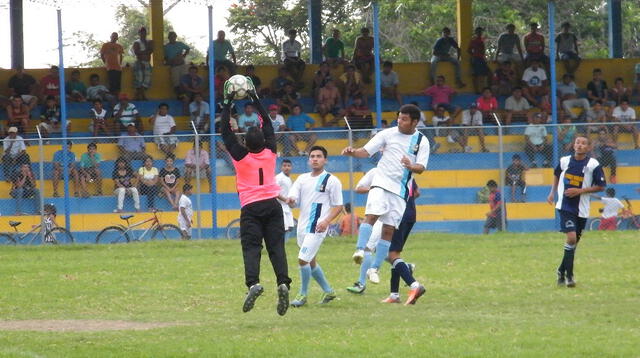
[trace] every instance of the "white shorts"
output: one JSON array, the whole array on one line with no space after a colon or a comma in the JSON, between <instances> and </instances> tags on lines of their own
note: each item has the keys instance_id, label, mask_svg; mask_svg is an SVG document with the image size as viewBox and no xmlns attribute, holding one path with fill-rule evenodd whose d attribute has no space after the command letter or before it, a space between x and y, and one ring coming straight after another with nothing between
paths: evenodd
<instances>
[{"instance_id":1,"label":"white shorts","mask_svg":"<svg viewBox=\"0 0 640 358\"><path fill-rule=\"evenodd\" d=\"M399 196L379 187L374 187L369 191L365 210L365 215L374 215L379 216L378 220L385 224L398 228L406 208L406 201Z\"/></svg>"},{"instance_id":2,"label":"white shorts","mask_svg":"<svg viewBox=\"0 0 640 358\"><path fill-rule=\"evenodd\" d=\"M381 238L383 224L381 220L379 220L373 225L372 232L372 233L366 245L366 249L367 247L371 252L375 251L377 245Z\"/></svg>"},{"instance_id":3,"label":"white shorts","mask_svg":"<svg viewBox=\"0 0 640 358\"><path fill-rule=\"evenodd\" d=\"M305 233L299 231L297 237L297 243L300 248L298 258L306 262L310 262L316 256L323 241L326 236L327 232L319 233Z\"/></svg>"},{"instance_id":4,"label":"white shorts","mask_svg":"<svg viewBox=\"0 0 640 358\"><path fill-rule=\"evenodd\" d=\"M174 145L178 143L178 139L177 136L169 135L163 135L161 136L156 136L154 139L155 143L159 146L160 145Z\"/></svg>"},{"instance_id":5,"label":"white shorts","mask_svg":"<svg viewBox=\"0 0 640 358\"><path fill-rule=\"evenodd\" d=\"M294 220L293 215L291 210L287 205L286 209L285 206L282 206L283 210L284 225L285 231L286 231L294 227Z\"/></svg>"},{"instance_id":6,"label":"white shorts","mask_svg":"<svg viewBox=\"0 0 640 358\"><path fill-rule=\"evenodd\" d=\"M480 118L474 117L472 120L471 117L467 117L463 115L461 124L464 126L483 126L483 120L482 115Z\"/></svg>"},{"instance_id":7,"label":"white shorts","mask_svg":"<svg viewBox=\"0 0 640 358\"><path fill-rule=\"evenodd\" d=\"M503 63L501 62L509 61L512 63L517 62L521 62L521 58L519 54L514 53L510 54L502 53L498 56L498 62Z\"/></svg>"},{"instance_id":8,"label":"white shorts","mask_svg":"<svg viewBox=\"0 0 640 358\"><path fill-rule=\"evenodd\" d=\"M181 231L186 232L189 237L193 236L192 235L192 225L187 228L187 225L183 218L181 216L183 215L179 215L178 220L178 225Z\"/></svg>"}]
</instances>

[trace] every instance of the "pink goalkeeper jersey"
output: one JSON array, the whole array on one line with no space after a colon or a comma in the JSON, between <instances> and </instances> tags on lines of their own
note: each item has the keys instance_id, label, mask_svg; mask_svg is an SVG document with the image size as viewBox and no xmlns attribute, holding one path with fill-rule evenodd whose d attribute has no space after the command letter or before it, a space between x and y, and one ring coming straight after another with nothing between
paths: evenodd
<instances>
[{"instance_id":1,"label":"pink goalkeeper jersey","mask_svg":"<svg viewBox=\"0 0 640 358\"><path fill-rule=\"evenodd\" d=\"M275 176L276 162L277 155L271 150L266 148L258 153L249 153L239 161L232 160L236 171L237 189L239 196L241 207L259 201L278 197L281 188L276 184Z\"/></svg>"}]
</instances>

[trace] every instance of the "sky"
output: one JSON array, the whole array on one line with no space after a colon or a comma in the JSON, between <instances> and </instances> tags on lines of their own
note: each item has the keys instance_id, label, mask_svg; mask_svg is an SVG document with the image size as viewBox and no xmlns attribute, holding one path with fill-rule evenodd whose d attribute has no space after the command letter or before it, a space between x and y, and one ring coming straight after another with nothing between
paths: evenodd
<instances>
[{"instance_id":1,"label":"sky","mask_svg":"<svg viewBox=\"0 0 640 358\"><path fill-rule=\"evenodd\" d=\"M57 17L55 8L42 4L54 0L24 0L24 20L25 68L44 68L58 63ZM111 33L117 29L117 23L114 18L115 8L120 3L141 7L137 0L66 0L62 8L63 37L67 39L72 33L82 30L94 34L96 39L107 42ZM205 5L195 5L206 1L183 0L166 14L165 19L171 21L177 33L185 38L203 52L206 51L208 32L208 13ZM11 68L11 55L9 9L9 0L0 0L0 68ZM215 0L213 7L214 36L218 29L227 30L226 21L228 14L227 9L234 0ZM84 55L79 47L74 46L71 39L64 44L65 53L64 58L65 66L73 66L84 61ZM164 0L165 8L175 0ZM234 39L230 33L227 38Z\"/></svg>"}]
</instances>

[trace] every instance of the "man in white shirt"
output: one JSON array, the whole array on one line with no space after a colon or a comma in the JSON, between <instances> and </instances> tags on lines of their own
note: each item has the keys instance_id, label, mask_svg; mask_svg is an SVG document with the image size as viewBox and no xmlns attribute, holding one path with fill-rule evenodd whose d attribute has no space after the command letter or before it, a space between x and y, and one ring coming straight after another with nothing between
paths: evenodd
<instances>
[{"instance_id":1,"label":"man in white shirt","mask_svg":"<svg viewBox=\"0 0 640 358\"><path fill-rule=\"evenodd\" d=\"M588 99L584 98L578 98L577 93L577 86L573 80L573 76L569 74L564 74L562 82L558 83L557 87L558 95L562 103L562 106L566 114L567 114L574 120L579 117L573 113L572 108L579 107L577 108L582 108L585 114L591 109Z\"/></svg>"},{"instance_id":2,"label":"man in white shirt","mask_svg":"<svg viewBox=\"0 0 640 358\"><path fill-rule=\"evenodd\" d=\"M3 169L5 180L11 180L13 175L22 164L30 164L30 159L26 151L26 146L22 137L17 134L18 130L17 127L10 127L8 130L8 136L4 139L3 144L4 153L2 157Z\"/></svg>"},{"instance_id":3,"label":"man in white shirt","mask_svg":"<svg viewBox=\"0 0 640 358\"><path fill-rule=\"evenodd\" d=\"M523 90L523 94L530 103L537 103L536 97L547 95L549 92L547 85L548 85L548 78L544 69L540 65L540 60L533 60L531 66L524 71L522 79Z\"/></svg>"},{"instance_id":4,"label":"man in white shirt","mask_svg":"<svg viewBox=\"0 0 640 358\"><path fill-rule=\"evenodd\" d=\"M468 110L464 110L462 113L462 126L472 126L475 128L465 128L461 137L460 140L465 152L472 152L472 147L468 146L468 135L477 133L479 140L482 152L488 152L485 146L484 134L483 125L483 117L482 112L478 110L477 103L473 102Z\"/></svg>"},{"instance_id":5,"label":"man in white shirt","mask_svg":"<svg viewBox=\"0 0 640 358\"><path fill-rule=\"evenodd\" d=\"M552 150L551 145L547 143L547 132L546 128L542 123L544 119L544 115L540 112L535 114L532 121L525 129L524 135L526 139L525 152L531 164L530 168L536 168L537 166L535 159L535 153L541 153L544 158L543 167L547 167L551 164Z\"/></svg>"},{"instance_id":6,"label":"man in white shirt","mask_svg":"<svg viewBox=\"0 0 640 358\"><path fill-rule=\"evenodd\" d=\"M286 202L289 197L289 191L292 185L292 181L290 175L292 168L292 162L288 159L283 159L281 166L281 172L276 175L276 183L281 189L279 194L278 199L282 207L283 212L284 222L285 231L290 231L294 227L294 223L292 211L290 206Z\"/></svg>"},{"instance_id":7,"label":"man in white shirt","mask_svg":"<svg viewBox=\"0 0 640 358\"><path fill-rule=\"evenodd\" d=\"M515 87L512 92L512 95L506 99L505 104L505 109L507 113L505 120L505 125L511 125L512 121L515 119L528 122L529 120L529 114L528 112L531 108L531 106L527 99L524 98L522 94L522 87Z\"/></svg>"},{"instance_id":8,"label":"man in white shirt","mask_svg":"<svg viewBox=\"0 0 640 358\"><path fill-rule=\"evenodd\" d=\"M302 78L306 64L301 58L301 43L295 39L297 34L296 29L290 29L288 32L289 40L282 42L282 58L286 69L296 83L300 82Z\"/></svg>"},{"instance_id":9,"label":"man in white shirt","mask_svg":"<svg viewBox=\"0 0 640 358\"><path fill-rule=\"evenodd\" d=\"M169 106L165 103L161 103L158 107L158 111L154 116L150 118L150 121L153 125L154 140L160 150L166 155L173 155L175 151L178 140L177 136L175 136L176 124L174 118L168 114Z\"/></svg>"},{"instance_id":10,"label":"man in white shirt","mask_svg":"<svg viewBox=\"0 0 640 358\"><path fill-rule=\"evenodd\" d=\"M207 132L209 131L210 123L210 107L208 103L203 100L202 94L196 94L194 97L194 101L189 104L190 121L194 123L198 131Z\"/></svg>"},{"instance_id":11,"label":"man in white shirt","mask_svg":"<svg viewBox=\"0 0 640 358\"><path fill-rule=\"evenodd\" d=\"M192 186L189 184L183 184L183 192L179 200L179 212L177 220L184 239L190 239L192 235L192 223L193 213L192 202L189 197L192 193Z\"/></svg>"},{"instance_id":12,"label":"man in white shirt","mask_svg":"<svg viewBox=\"0 0 640 358\"><path fill-rule=\"evenodd\" d=\"M325 148L320 146L313 146L309 152L309 164L312 170L308 173L302 174L294 183L289 192L287 203L291 206L298 204L300 208L299 222L297 236L297 241L300 248L298 256L301 278L301 285L299 293L291 303L292 307L300 307L306 304L309 283L312 276L323 289L323 294L319 303L325 304L336 298L336 294L328 283L320 266L317 262L316 256L325 237L330 224L340 213L343 207L342 186L337 177L325 171L324 167L327 162L327 152Z\"/></svg>"},{"instance_id":13,"label":"man in white shirt","mask_svg":"<svg viewBox=\"0 0 640 358\"><path fill-rule=\"evenodd\" d=\"M612 116L615 122L629 122L629 124L619 124L614 126L613 132L614 136L614 140L617 141L618 134L621 132L632 133L635 149L639 149L640 147L638 143L638 130L637 125L631 123L636 121L636 113L634 109L629 106L628 100L622 99L619 106L615 107L612 113Z\"/></svg>"}]
</instances>

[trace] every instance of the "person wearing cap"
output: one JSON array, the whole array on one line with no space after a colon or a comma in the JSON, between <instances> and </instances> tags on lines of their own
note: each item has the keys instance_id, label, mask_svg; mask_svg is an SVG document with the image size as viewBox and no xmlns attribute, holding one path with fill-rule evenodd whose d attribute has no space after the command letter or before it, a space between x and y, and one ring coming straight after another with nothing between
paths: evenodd
<instances>
[{"instance_id":1,"label":"person wearing cap","mask_svg":"<svg viewBox=\"0 0 640 358\"><path fill-rule=\"evenodd\" d=\"M69 170L69 174L73 180L74 184L74 196L78 197L79 181L78 172L76 166L76 155L72 150L73 142L69 141L67 143L67 149L66 154L63 148L55 152L53 158L53 174L52 179L53 193L53 197L58 197L59 195L58 188L60 179L64 170L62 166L66 156Z\"/></svg>"},{"instance_id":2,"label":"person wearing cap","mask_svg":"<svg viewBox=\"0 0 640 358\"><path fill-rule=\"evenodd\" d=\"M123 47L117 43L118 39L118 33L113 32L110 37L110 41L102 45L100 52L100 56L105 65L108 79L110 92L117 96L120 93L121 89L122 64L124 52Z\"/></svg>"},{"instance_id":3,"label":"person wearing cap","mask_svg":"<svg viewBox=\"0 0 640 358\"><path fill-rule=\"evenodd\" d=\"M531 164L532 169L537 167L535 156L536 153L541 153L544 158L543 167L547 167L550 165L552 156L552 149L547 139L547 132L546 127L542 124L544 120L544 112L539 112L534 115L532 122L525 128L524 134L526 141L525 148L525 152Z\"/></svg>"},{"instance_id":4,"label":"person wearing cap","mask_svg":"<svg viewBox=\"0 0 640 358\"><path fill-rule=\"evenodd\" d=\"M114 126L113 132L115 133L118 131L123 132L127 130L126 127L131 123L137 126L138 132L143 132L143 128L142 121L140 121L140 116L138 111L136 107L133 103L129 102L129 98L127 94L121 93L119 96L119 103L114 106L112 115L115 121Z\"/></svg>"},{"instance_id":5,"label":"person wearing cap","mask_svg":"<svg viewBox=\"0 0 640 358\"><path fill-rule=\"evenodd\" d=\"M468 52L471 57L470 61L471 63L473 82L474 88L476 93L480 93L481 89L489 85L488 79L491 72L486 61L486 55L485 40L483 36L484 29L481 27L477 27L467 49Z\"/></svg>"},{"instance_id":6,"label":"person wearing cap","mask_svg":"<svg viewBox=\"0 0 640 358\"><path fill-rule=\"evenodd\" d=\"M466 152L471 152L472 148L468 144L468 135L477 133L479 140L482 152L488 152L485 146L484 134L483 125L483 115L482 111L478 107L478 103L472 102L468 110L464 110L462 113L462 126L468 127L472 126L475 128L466 128L463 130L463 134L460 139L460 143L463 147Z\"/></svg>"},{"instance_id":7,"label":"person wearing cap","mask_svg":"<svg viewBox=\"0 0 640 358\"><path fill-rule=\"evenodd\" d=\"M26 164L30 163L30 159L26 151L26 146L22 137L18 135L18 127L13 126L8 129L8 136L3 141L3 154L2 158L4 179L8 182L21 164Z\"/></svg>"},{"instance_id":8,"label":"person wearing cap","mask_svg":"<svg viewBox=\"0 0 640 358\"><path fill-rule=\"evenodd\" d=\"M147 34L147 31L145 27L141 27L138 33L140 38L134 42L133 49L136 59L133 67L134 81L134 87L136 90L136 100L147 100L145 91L150 88L152 71L150 62L153 49L153 41L146 38Z\"/></svg>"},{"instance_id":9,"label":"person wearing cap","mask_svg":"<svg viewBox=\"0 0 640 358\"><path fill-rule=\"evenodd\" d=\"M528 65L532 65L532 61L539 61L546 67L549 61L549 57L545 53L545 39L543 35L538 32L539 25L535 22L530 23L530 32L525 36L523 40L526 53L525 59Z\"/></svg>"},{"instance_id":10,"label":"person wearing cap","mask_svg":"<svg viewBox=\"0 0 640 358\"><path fill-rule=\"evenodd\" d=\"M144 160L148 156L146 153L146 148L144 138L138 133L134 123L129 123L126 128L127 132L120 135L117 144L120 157L122 157L128 161L137 160Z\"/></svg>"},{"instance_id":11,"label":"person wearing cap","mask_svg":"<svg viewBox=\"0 0 640 358\"><path fill-rule=\"evenodd\" d=\"M526 186L525 177L524 172L528 169L522 162L521 158L519 154L514 154L512 157L512 162L506 170L505 179L505 185L511 187L511 202L525 202Z\"/></svg>"}]
</instances>

